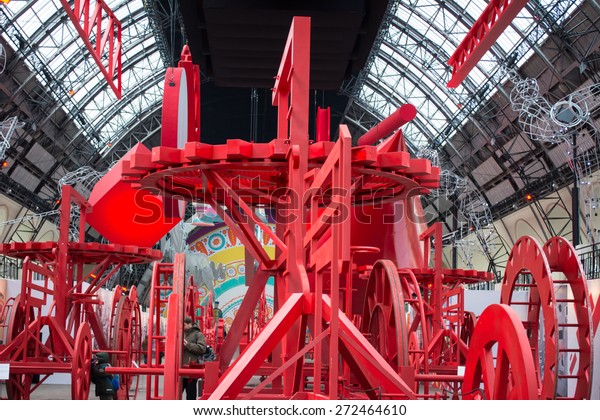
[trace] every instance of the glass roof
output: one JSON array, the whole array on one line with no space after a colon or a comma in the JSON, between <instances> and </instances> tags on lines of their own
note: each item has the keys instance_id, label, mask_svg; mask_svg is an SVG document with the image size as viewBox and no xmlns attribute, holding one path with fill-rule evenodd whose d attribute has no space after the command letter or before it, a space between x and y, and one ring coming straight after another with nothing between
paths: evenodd
<instances>
[{"instance_id":1,"label":"glass roof","mask_svg":"<svg viewBox=\"0 0 600 420\"><path fill-rule=\"evenodd\" d=\"M404 1L392 0L390 26L381 34L379 50L373 50L366 76L356 95L359 103L380 118L385 118L403 104L410 103L418 108L416 120L404 128L405 136L415 149L443 145L452 136L470 111L483 100L489 98L496 90L490 81L499 81L504 76L498 71L509 56L515 56L514 66L521 66L532 54L532 44L541 44L546 38L546 31L538 26L543 13L550 15L553 22L558 23L567 18L579 1L540 0L537 4L538 14L526 6L519 14L458 88L449 90L446 86L451 76L451 68L446 63L487 5L485 0L416 0Z\"/></svg>"},{"instance_id":2,"label":"glass roof","mask_svg":"<svg viewBox=\"0 0 600 420\"><path fill-rule=\"evenodd\" d=\"M547 13L557 23L566 18L580 1L542 0L528 4L513 21L461 85L455 89L445 88L452 71L446 63L488 3L484 0L391 0L392 15L387 30L381 35L379 47L371 57L364 81L355 95L358 103L379 118L384 118L404 103L413 103L419 111L416 120L405 127L405 136L415 148L443 145L456 131L468 115L484 99L495 93L495 82L501 78L499 67L510 56L516 56L515 65L521 65L531 54L531 44L540 44L545 39L547 31L539 25ZM107 4L122 22L122 84L123 98L118 101L100 73L58 0L14 0L4 7L14 33L1 34L17 51L21 51L38 79L71 116L83 135L102 153L106 153L130 128L132 124L160 108L165 65L158 48L142 0L106 0Z\"/></svg>"},{"instance_id":3,"label":"glass roof","mask_svg":"<svg viewBox=\"0 0 600 420\"><path fill-rule=\"evenodd\" d=\"M162 99L162 85L166 66L159 53L142 0L105 0L122 24L122 99L118 100L106 82L67 16L59 0L37 1L25 1L13 0L5 8L13 32L21 35L16 37L7 32L0 35L17 51L26 52L25 59L40 81L74 118L74 122L88 139L101 153L105 152L136 122L160 107Z\"/></svg>"}]
</instances>

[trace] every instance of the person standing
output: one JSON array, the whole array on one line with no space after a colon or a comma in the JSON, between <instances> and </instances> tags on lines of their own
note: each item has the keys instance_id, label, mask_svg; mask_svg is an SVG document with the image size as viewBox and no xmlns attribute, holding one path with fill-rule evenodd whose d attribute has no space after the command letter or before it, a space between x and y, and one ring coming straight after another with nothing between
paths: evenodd
<instances>
[{"instance_id":1,"label":"person standing","mask_svg":"<svg viewBox=\"0 0 600 420\"><path fill-rule=\"evenodd\" d=\"M185 316L183 330L184 334L183 343L183 364L188 365L193 362L198 362L199 357L203 355L206 351L207 346L205 337L200 330L197 324L195 324L190 316ZM187 400L193 400L197 399L197 378L193 378L183 377L183 390L185 390Z\"/></svg>"},{"instance_id":2,"label":"person standing","mask_svg":"<svg viewBox=\"0 0 600 420\"><path fill-rule=\"evenodd\" d=\"M112 375L105 372L106 367L110 366L108 353L104 352L100 352L93 356L91 366L91 380L95 385L95 395L99 397L102 400L111 400L115 399L116 392L113 386L112 379Z\"/></svg>"}]
</instances>

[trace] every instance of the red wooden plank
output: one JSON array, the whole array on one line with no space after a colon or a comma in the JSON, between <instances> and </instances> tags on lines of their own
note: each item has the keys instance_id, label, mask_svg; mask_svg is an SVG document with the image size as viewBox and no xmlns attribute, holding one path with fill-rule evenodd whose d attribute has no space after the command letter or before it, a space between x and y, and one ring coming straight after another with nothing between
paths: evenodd
<instances>
[{"instance_id":1,"label":"red wooden plank","mask_svg":"<svg viewBox=\"0 0 600 420\"><path fill-rule=\"evenodd\" d=\"M314 161L324 162L329 154L333 148L335 144L334 142L317 142L309 146L309 160Z\"/></svg>"},{"instance_id":2,"label":"red wooden plank","mask_svg":"<svg viewBox=\"0 0 600 420\"><path fill-rule=\"evenodd\" d=\"M379 167L390 169L407 169L410 165L410 154L407 152L390 152L378 155L378 159L377 163Z\"/></svg>"},{"instance_id":3,"label":"red wooden plank","mask_svg":"<svg viewBox=\"0 0 600 420\"><path fill-rule=\"evenodd\" d=\"M257 159L266 159L270 157L273 153L273 147L271 143L254 143L252 149L252 158Z\"/></svg>"},{"instance_id":4,"label":"red wooden plank","mask_svg":"<svg viewBox=\"0 0 600 420\"><path fill-rule=\"evenodd\" d=\"M432 169L431 162L427 159L410 159L410 167L405 169L404 172L408 174L417 175L429 175L432 173Z\"/></svg>"},{"instance_id":5,"label":"red wooden plank","mask_svg":"<svg viewBox=\"0 0 600 420\"><path fill-rule=\"evenodd\" d=\"M141 150L141 149L131 156L130 163L130 169L136 169L146 171L149 169L157 168L157 164L152 163L151 158L151 154L149 150Z\"/></svg>"},{"instance_id":6,"label":"red wooden plank","mask_svg":"<svg viewBox=\"0 0 600 420\"><path fill-rule=\"evenodd\" d=\"M351 151L351 159L354 165L369 165L377 162L377 146L360 146L358 147L354 147Z\"/></svg>"},{"instance_id":7,"label":"red wooden plank","mask_svg":"<svg viewBox=\"0 0 600 420\"><path fill-rule=\"evenodd\" d=\"M131 167L131 162L127 160L124 160L118 163L118 164L122 165L122 174L125 176L135 176L144 175L146 172L146 170L136 169Z\"/></svg>"},{"instance_id":8,"label":"red wooden plank","mask_svg":"<svg viewBox=\"0 0 600 420\"><path fill-rule=\"evenodd\" d=\"M243 159L252 157L252 144L246 141L239 139L228 139L226 145L227 143L227 155L229 159Z\"/></svg>"},{"instance_id":9,"label":"red wooden plank","mask_svg":"<svg viewBox=\"0 0 600 420\"><path fill-rule=\"evenodd\" d=\"M453 67L452 76L446 87L453 88L459 86L469 73L496 41L503 32L526 4L529 0L491 0L478 19L448 61L448 64Z\"/></svg>"},{"instance_id":10,"label":"red wooden plank","mask_svg":"<svg viewBox=\"0 0 600 420\"><path fill-rule=\"evenodd\" d=\"M213 146L209 144L197 142L187 142L184 147L183 156L187 159L193 162L199 162L213 159Z\"/></svg>"},{"instance_id":11,"label":"red wooden plank","mask_svg":"<svg viewBox=\"0 0 600 420\"><path fill-rule=\"evenodd\" d=\"M289 148L289 141L285 139L275 139L270 143L272 146L272 154L270 157L273 159L285 159L287 155Z\"/></svg>"},{"instance_id":12,"label":"red wooden plank","mask_svg":"<svg viewBox=\"0 0 600 420\"><path fill-rule=\"evenodd\" d=\"M177 164L181 163L183 156L183 150L176 148L159 146L152 149L152 162L165 165L172 164Z\"/></svg>"},{"instance_id":13,"label":"red wooden plank","mask_svg":"<svg viewBox=\"0 0 600 420\"><path fill-rule=\"evenodd\" d=\"M213 148L213 160L219 160L223 161L227 160L228 156L228 146L225 144L218 144L220 145L215 145Z\"/></svg>"}]
</instances>

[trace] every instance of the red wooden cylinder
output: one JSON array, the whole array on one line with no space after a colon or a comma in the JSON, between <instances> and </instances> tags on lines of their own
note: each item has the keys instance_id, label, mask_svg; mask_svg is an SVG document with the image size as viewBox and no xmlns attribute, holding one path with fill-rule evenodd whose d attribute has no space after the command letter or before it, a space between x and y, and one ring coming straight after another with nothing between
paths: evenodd
<instances>
[{"instance_id":1,"label":"red wooden cylinder","mask_svg":"<svg viewBox=\"0 0 600 420\"><path fill-rule=\"evenodd\" d=\"M358 146L372 145L377 141L387 136L410 121L416 117L416 108L410 104L405 104L385 119L371 129L358 139Z\"/></svg>"},{"instance_id":2,"label":"red wooden cylinder","mask_svg":"<svg viewBox=\"0 0 600 420\"><path fill-rule=\"evenodd\" d=\"M316 142L330 141L330 107L324 108L318 107L317 111L316 120Z\"/></svg>"}]
</instances>

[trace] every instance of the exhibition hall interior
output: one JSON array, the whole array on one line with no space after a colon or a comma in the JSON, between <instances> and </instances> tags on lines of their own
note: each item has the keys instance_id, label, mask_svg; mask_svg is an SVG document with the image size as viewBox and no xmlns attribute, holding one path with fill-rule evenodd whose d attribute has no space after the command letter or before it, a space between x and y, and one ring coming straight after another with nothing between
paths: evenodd
<instances>
[{"instance_id":1,"label":"exhibition hall interior","mask_svg":"<svg viewBox=\"0 0 600 420\"><path fill-rule=\"evenodd\" d=\"M566 400L600 400L600 3L596 0L288 0L0 0L0 399L5 400Z\"/></svg>"}]
</instances>

